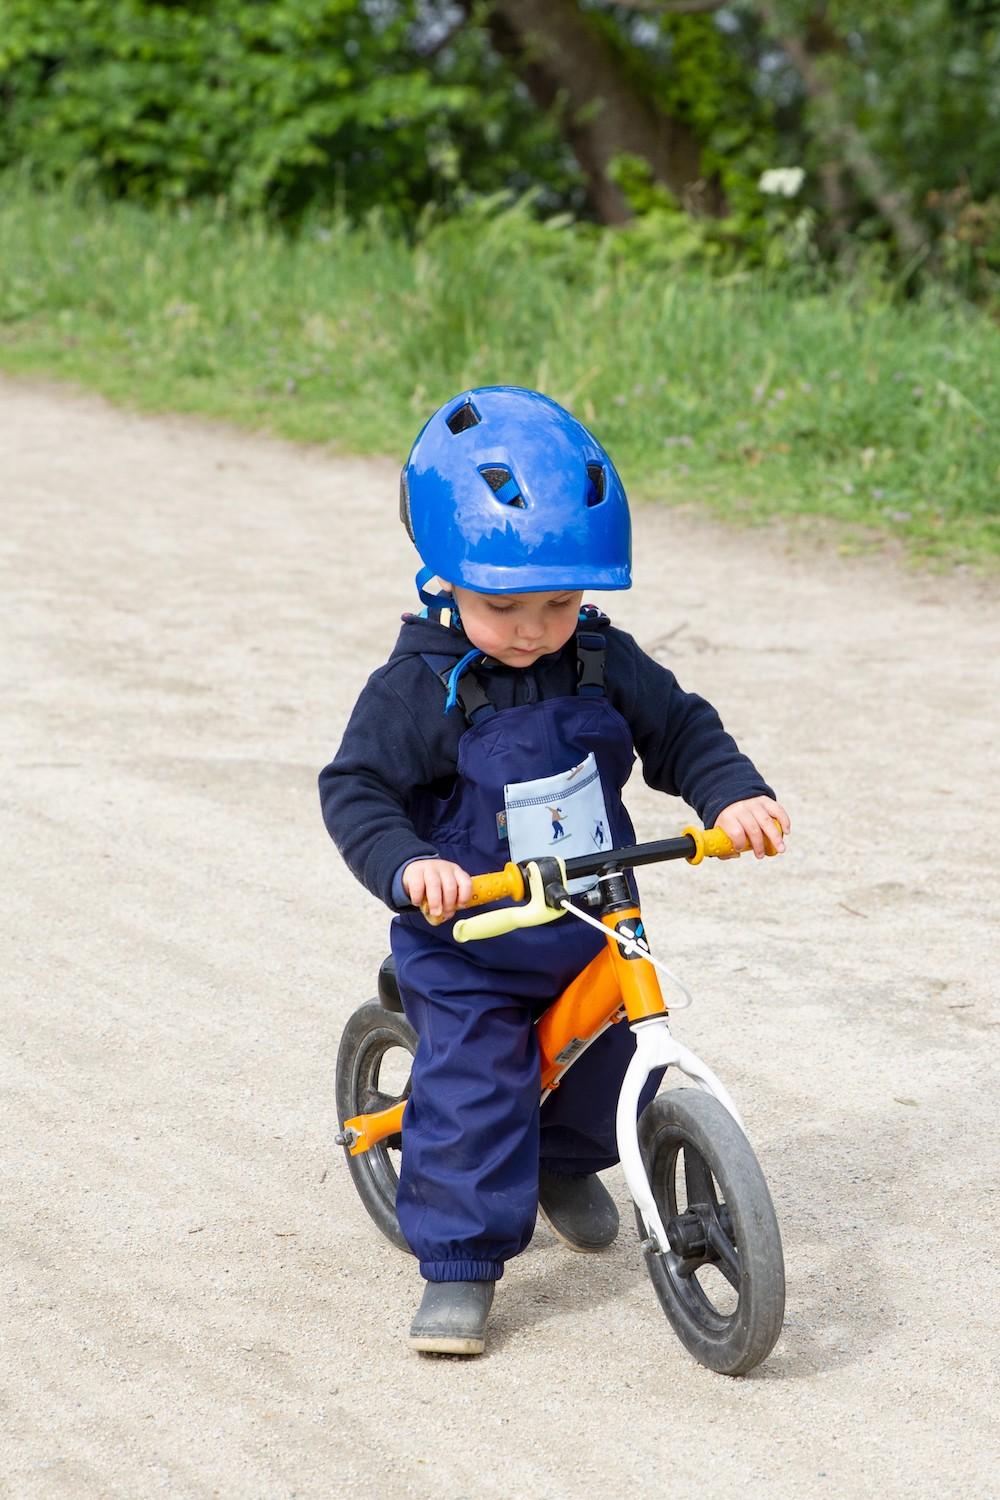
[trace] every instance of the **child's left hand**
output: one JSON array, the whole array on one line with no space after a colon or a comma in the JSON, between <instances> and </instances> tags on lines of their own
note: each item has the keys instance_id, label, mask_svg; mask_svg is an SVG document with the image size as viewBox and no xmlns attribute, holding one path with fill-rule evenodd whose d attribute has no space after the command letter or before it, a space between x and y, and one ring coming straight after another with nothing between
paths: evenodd
<instances>
[{"instance_id":1,"label":"child's left hand","mask_svg":"<svg viewBox=\"0 0 1000 1500\"><path fill-rule=\"evenodd\" d=\"M783 806L771 797L764 795L731 803L717 817L715 826L723 830L733 843L736 853L721 858L736 858L739 852L751 846L757 860L766 855L765 841L779 854L785 851L783 839L775 833L775 822L779 824L783 835L790 833L790 818Z\"/></svg>"}]
</instances>

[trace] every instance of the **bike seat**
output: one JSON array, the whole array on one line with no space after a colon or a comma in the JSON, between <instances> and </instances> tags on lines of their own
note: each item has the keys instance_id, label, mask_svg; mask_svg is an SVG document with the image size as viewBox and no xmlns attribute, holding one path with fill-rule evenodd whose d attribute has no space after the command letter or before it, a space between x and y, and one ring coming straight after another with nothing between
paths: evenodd
<instances>
[{"instance_id":1,"label":"bike seat","mask_svg":"<svg viewBox=\"0 0 1000 1500\"><path fill-rule=\"evenodd\" d=\"M399 1013L404 1012L397 982L394 957L390 954L383 962L379 971L377 984L379 1001L386 1010Z\"/></svg>"}]
</instances>

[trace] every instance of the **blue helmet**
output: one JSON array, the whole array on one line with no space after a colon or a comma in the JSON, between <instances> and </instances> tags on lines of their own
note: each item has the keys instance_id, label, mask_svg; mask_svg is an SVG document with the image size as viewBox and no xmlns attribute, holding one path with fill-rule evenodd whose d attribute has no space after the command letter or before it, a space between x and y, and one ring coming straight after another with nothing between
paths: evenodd
<instances>
[{"instance_id":1,"label":"blue helmet","mask_svg":"<svg viewBox=\"0 0 1000 1500\"><path fill-rule=\"evenodd\" d=\"M606 451L583 425L555 401L537 392L508 385L469 390L445 404L429 419L415 441L401 476L400 516L430 574L480 593L512 593L592 589L615 590L631 587L630 519L624 487Z\"/></svg>"}]
</instances>

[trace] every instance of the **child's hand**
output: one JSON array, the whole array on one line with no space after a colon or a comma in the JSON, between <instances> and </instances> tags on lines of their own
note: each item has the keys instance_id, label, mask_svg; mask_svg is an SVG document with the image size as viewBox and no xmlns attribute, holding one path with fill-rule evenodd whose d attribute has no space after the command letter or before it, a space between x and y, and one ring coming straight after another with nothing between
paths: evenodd
<instances>
[{"instance_id":1,"label":"child's hand","mask_svg":"<svg viewBox=\"0 0 1000 1500\"><path fill-rule=\"evenodd\" d=\"M432 925L437 925L453 916L459 905L471 899L472 885L470 876L458 865L442 859L415 860L405 867L402 877L402 883L412 903L419 907L426 907L425 914Z\"/></svg>"},{"instance_id":2,"label":"child's hand","mask_svg":"<svg viewBox=\"0 0 1000 1500\"><path fill-rule=\"evenodd\" d=\"M778 854L784 852L785 846L781 836L776 836L774 825L776 821L784 834L790 833L790 818L783 806L772 798L764 795L732 803L718 815L715 826L727 834L737 852L751 847L757 859L763 858L766 852L765 839ZM736 858L736 854L722 856L722 858Z\"/></svg>"}]
</instances>

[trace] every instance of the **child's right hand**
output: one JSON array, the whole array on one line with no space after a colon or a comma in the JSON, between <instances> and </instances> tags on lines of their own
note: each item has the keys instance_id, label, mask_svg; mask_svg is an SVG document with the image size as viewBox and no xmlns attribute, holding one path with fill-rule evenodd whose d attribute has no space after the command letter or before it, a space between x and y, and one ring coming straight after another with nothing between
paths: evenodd
<instances>
[{"instance_id":1,"label":"child's right hand","mask_svg":"<svg viewBox=\"0 0 1000 1500\"><path fill-rule=\"evenodd\" d=\"M472 895L471 876L457 864L441 859L416 860L407 865L402 876L402 884L413 905L423 908L428 921L436 925L451 918L461 904L470 900Z\"/></svg>"}]
</instances>

